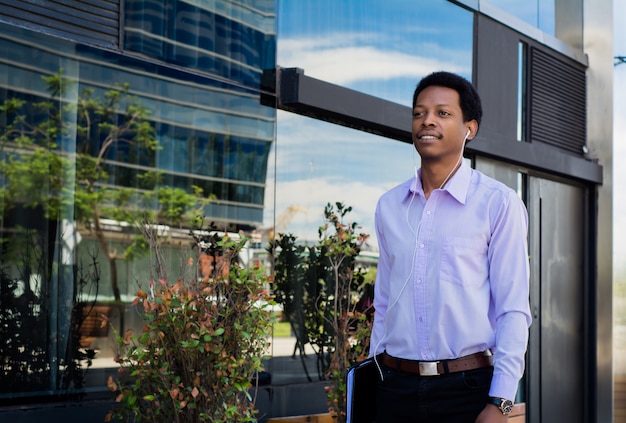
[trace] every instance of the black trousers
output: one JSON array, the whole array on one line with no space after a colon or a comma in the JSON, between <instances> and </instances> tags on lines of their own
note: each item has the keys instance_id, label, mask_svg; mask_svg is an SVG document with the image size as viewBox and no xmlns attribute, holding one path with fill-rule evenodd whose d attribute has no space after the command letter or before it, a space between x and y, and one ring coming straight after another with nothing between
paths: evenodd
<instances>
[{"instance_id":1,"label":"black trousers","mask_svg":"<svg viewBox=\"0 0 626 423\"><path fill-rule=\"evenodd\" d=\"M406 373L382 366L384 379L378 382L376 423L474 423L477 417L487 404L489 390L493 373L493 367L489 367L468 371L454 373L438 376L420 376L416 374Z\"/></svg>"}]
</instances>

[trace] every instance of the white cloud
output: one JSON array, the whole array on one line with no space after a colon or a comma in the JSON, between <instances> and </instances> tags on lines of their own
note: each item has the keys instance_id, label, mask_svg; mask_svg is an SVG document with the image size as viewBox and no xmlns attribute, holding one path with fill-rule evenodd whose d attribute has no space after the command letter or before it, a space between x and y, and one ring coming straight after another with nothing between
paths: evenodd
<instances>
[{"instance_id":1,"label":"white cloud","mask_svg":"<svg viewBox=\"0 0 626 423\"><path fill-rule=\"evenodd\" d=\"M378 48L371 45L359 45L363 38L353 34L335 34L330 36L317 39L279 39L278 58L279 65L285 67L296 67L303 68L306 74L315 78L347 86L359 81L372 80L386 80L404 77L418 79L433 71L443 69L459 73L470 73L470 69L459 66L458 53L447 52L439 46L434 45L424 50L438 53L427 57L397 51ZM449 61L439 59L439 57L451 57ZM463 56L470 52L461 52Z\"/></svg>"},{"instance_id":2,"label":"white cloud","mask_svg":"<svg viewBox=\"0 0 626 423\"><path fill-rule=\"evenodd\" d=\"M371 246L376 247L374 232L374 210L376 201L385 191L386 187L367 184L359 181L347 180L337 183L326 178L299 180L279 184L276 200L277 217L294 205L302 210L294 213L284 231L296 234L300 240L314 241L318 239L317 228L323 224L323 211L327 203L339 202L352 207L352 211L348 216L349 220L357 223L362 227L359 231L371 235ZM268 183L268 199L274 195L273 187ZM266 210L267 221L272 221L273 210Z\"/></svg>"}]
</instances>

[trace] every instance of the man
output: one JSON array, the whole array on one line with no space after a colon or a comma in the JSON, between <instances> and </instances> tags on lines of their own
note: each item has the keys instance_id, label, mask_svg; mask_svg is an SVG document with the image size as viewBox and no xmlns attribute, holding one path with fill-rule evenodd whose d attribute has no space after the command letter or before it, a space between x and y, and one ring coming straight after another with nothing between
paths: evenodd
<instances>
[{"instance_id":1,"label":"man","mask_svg":"<svg viewBox=\"0 0 626 423\"><path fill-rule=\"evenodd\" d=\"M414 177L384 194L379 200L376 210L376 229L380 252L374 300L375 317L371 340L370 357L376 355L381 377L378 386L376 423L487 423L506 422L522 375L531 318L529 308L529 273L527 243L527 213L523 203L513 190L471 168L463 159L464 143L476 137L482 114L480 98L474 87L462 77L446 72L437 72L427 76L418 84L413 97L412 137L414 146L421 157L421 167Z\"/></svg>"}]
</instances>

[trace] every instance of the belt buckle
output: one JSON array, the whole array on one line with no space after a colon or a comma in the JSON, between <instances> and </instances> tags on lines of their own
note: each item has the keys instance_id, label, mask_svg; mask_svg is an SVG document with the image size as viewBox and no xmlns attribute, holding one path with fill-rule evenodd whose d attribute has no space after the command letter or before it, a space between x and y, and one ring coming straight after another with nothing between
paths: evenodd
<instances>
[{"instance_id":1,"label":"belt buckle","mask_svg":"<svg viewBox=\"0 0 626 423\"><path fill-rule=\"evenodd\" d=\"M421 376L435 376L439 375L438 369L437 368L437 364L440 362L420 362L418 363L419 367L419 372Z\"/></svg>"}]
</instances>

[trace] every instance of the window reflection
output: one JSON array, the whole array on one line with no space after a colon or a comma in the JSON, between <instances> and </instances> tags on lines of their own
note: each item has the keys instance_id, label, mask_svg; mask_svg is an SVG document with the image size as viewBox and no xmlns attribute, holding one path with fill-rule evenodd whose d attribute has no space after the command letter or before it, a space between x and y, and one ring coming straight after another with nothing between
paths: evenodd
<instances>
[{"instance_id":1,"label":"window reflection","mask_svg":"<svg viewBox=\"0 0 626 423\"><path fill-rule=\"evenodd\" d=\"M412 145L297 115L285 112L278 112L277 143L271 154L270 161L276 160L276 170L268 172L268 186L273 185L276 191L267 191L265 202L266 206L265 217L274 235L289 234L296 238L295 244L302 247L315 245L319 241L318 230L324 223L324 209L327 203L340 202L353 209L348 216L350 221L359 223L358 232L370 235L357 261L358 266L366 270L373 282L377 252L377 243L374 228L374 212L377 200L386 190L414 176L415 168L420 166L419 158ZM273 359L267 364L274 384L280 384L319 379L315 353L318 349L296 330L291 330L285 320L286 328L275 332L272 350Z\"/></svg>"},{"instance_id":2,"label":"window reflection","mask_svg":"<svg viewBox=\"0 0 626 423\"><path fill-rule=\"evenodd\" d=\"M499 9L532 26L544 33L554 37L574 48L582 51L583 47L583 0L555 1L557 0L541 0L529 2L524 0L489 0L481 2L493 5Z\"/></svg>"},{"instance_id":3,"label":"window reflection","mask_svg":"<svg viewBox=\"0 0 626 423\"><path fill-rule=\"evenodd\" d=\"M261 70L275 67L275 58L273 45L275 20L274 11L274 2L269 0L257 0L245 3L165 0L134 0L126 2L125 18L124 47L127 51L183 67L198 70L239 82L247 86L255 88L259 86Z\"/></svg>"},{"instance_id":4,"label":"window reflection","mask_svg":"<svg viewBox=\"0 0 626 423\"><path fill-rule=\"evenodd\" d=\"M526 0L489 0L488 2L521 20L541 30L543 32L555 36L555 23L556 19L555 4L555 0L542 0L530 2Z\"/></svg>"},{"instance_id":5,"label":"window reflection","mask_svg":"<svg viewBox=\"0 0 626 423\"><path fill-rule=\"evenodd\" d=\"M290 231L303 243L315 242L327 202L341 202L353 208L351 216L371 237L365 253L368 267L375 263L373 213L378 196L413 175L419 160L411 145L284 112L276 129L276 110L259 105L258 90L261 71L275 66L273 1L260 0L240 5L224 2L135 0L126 2L124 49L134 58L71 43L2 25L0 47L10 53L0 72L0 102L22 100L21 113L30 124L46 122L51 108L64 109L57 120L74 130L24 149L14 137L3 144L2 165L18 165L42 153L50 166L23 168L18 181L11 172L0 172L0 251L2 255L2 311L11 324L3 326L2 338L11 340L1 355L15 361L3 363L1 400L10 401L16 397L65 394L85 389L104 390L105 375L115 371L111 329L141 331L142 321L131 303L137 289L150 279L150 260L137 249L129 210L140 204L145 212L170 204L156 195L162 187L191 195L198 187L201 213L231 232L257 230L255 248L244 261L262 260L269 232ZM404 1L372 2L324 2L312 3L280 2L284 15L283 66L302 66L308 74L408 106L417 80L433 70L447 69L472 78L472 13L449 2L426 2L419 9ZM106 150L89 198L76 173L88 168L105 143L100 133L77 127L83 91L87 88L92 99L104 100L116 84L128 84L128 93L119 109L110 113L112 127L122 124L124 107L136 100L150 114L145 117L159 148L116 143ZM169 242L165 248L169 268L176 269L189 246L184 241L190 227L169 214L159 220L159 229ZM275 340L273 354L280 358L291 355L298 349L290 333ZM303 379L304 373L299 367L294 375L272 362L275 383ZM61 72L68 81L65 92L50 92L42 80ZM362 7L377 8L373 21L354 11ZM90 379L78 377L89 369ZM44 111L39 104L52 103ZM101 323L104 315L112 325Z\"/></svg>"},{"instance_id":6,"label":"window reflection","mask_svg":"<svg viewBox=\"0 0 626 423\"><path fill-rule=\"evenodd\" d=\"M302 67L306 75L409 106L416 85L420 78L433 71L444 69L457 72L470 79L472 67L473 13L445 1L415 3L397 0L383 2L322 0L315 2L279 2L278 64L283 67ZM275 233L288 233L294 236L298 245L314 245L318 239L318 228L322 223L325 204L339 202L353 208L349 218L360 225L359 231L371 236L361 255L362 265L368 267L376 263L376 240L373 221L376 202L382 193L413 176L419 164L419 157L411 145L284 112L278 112L276 143L270 157L270 164L275 160L276 166L268 171L268 188L273 180L274 192L268 191L265 198L265 223ZM274 383L279 384L298 377L304 382L310 377L316 378L315 347L300 338L296 329L274 338L271 367ZM301 356L302 364L290 360L283 358ZM410 116L406 114L407 130L410 126Z\"/></svg>"},{"instance_id":7,"label":"window reflection","mask_svg":"<svg viewBox=\"0 0 626 423\"><path fill-rule=\"evenodd\" d=\"M0 150L0 295L1 347L0 402L10 403L16 398L106 390L106 373L115 373L113 330L142 332L143 323L131 303L138 289L148 284L152 264L137 241L136 223L145 216L153 217L166 241L165 252L170 269L179 269L184 257L192 254L189 233L193 214L205 216L225 231L249 231L262 225L267 165L275 130L275 110L261 106L256 90L182 70L169 68L3 25L0 29L0 49L11 53L1 66L0 93L2 128ZM128 110L144 114L133 119L141 125L126 128ZM156 144L151 147L135 142L138 133ZM265 53L258 53L255 64L260 67ZM124 129L117 138L109 135L111 130ZM273 34L257 41L272 43Z\"/></svg>"},{"instance_id":8,"label":"window reflection","mask_svg":"<svg viewBox=\"0 0 626 423\"><path fill-rule=\"evenodd\" d=\"M527 84L528 49L527 44L523 42L518 42L518 72L517 107L517 141L527 141L527 134L528 130L527 126L527 116L528 110L527 105L528 101Z\"/></svg>"},{"instance_id":9,"label":"window reflection","mask_svg":"<svg viewBox=\"0 0 626 423\"><path fill-rule=\"evenodd\" d=\"M402 0L374 1L347 1L322 0L313 2L301 2L283 1L279 2L278 64L283 67L300 67L308 76L334 83L401 104L410 106L412 92L418 80L430 72L443 69L461 74L471 80L473 41L472 33L473 13L446 1L425 1L411 2Z\"/></svg>"}]
</instances>

